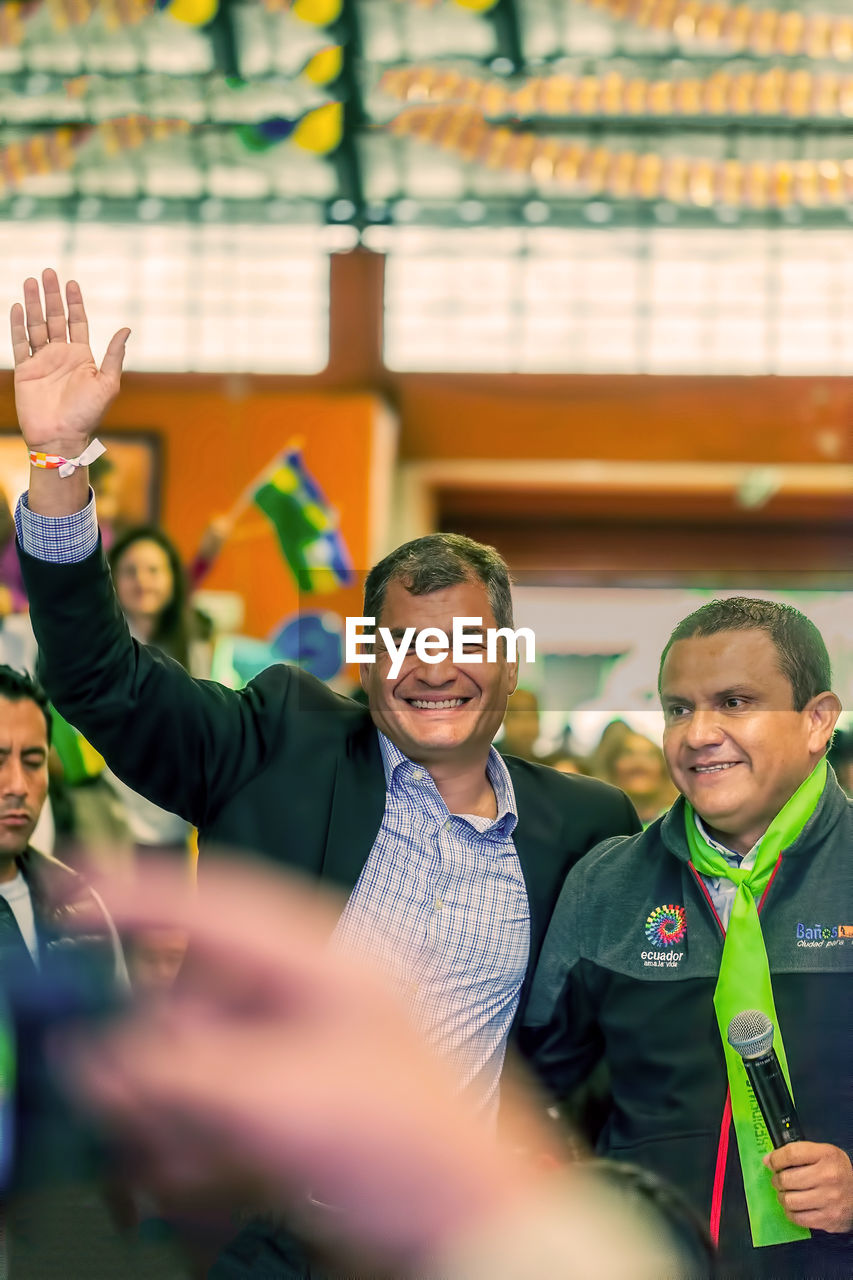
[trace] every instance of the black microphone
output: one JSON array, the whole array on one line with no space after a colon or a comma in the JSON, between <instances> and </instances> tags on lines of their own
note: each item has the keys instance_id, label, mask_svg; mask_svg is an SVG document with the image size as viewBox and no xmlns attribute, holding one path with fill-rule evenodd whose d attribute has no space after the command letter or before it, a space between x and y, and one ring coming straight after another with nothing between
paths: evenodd
<instances>
[{"instance_id":1,"label":"black microphone","mask_svg":"<svg viewBox=\"0 0 853 1280\"><path fill-rule=\"evenodd\" d=\"M743 1059L745 1069L774 1148L778 1148L796 1141L802 1141L804 1137L789 1089L776 1054L772 1047L774 1029L773 1024L762 1011L746 1010L732 1018L728 1028L728 1043Z\"/></svg>"}]
</instances>

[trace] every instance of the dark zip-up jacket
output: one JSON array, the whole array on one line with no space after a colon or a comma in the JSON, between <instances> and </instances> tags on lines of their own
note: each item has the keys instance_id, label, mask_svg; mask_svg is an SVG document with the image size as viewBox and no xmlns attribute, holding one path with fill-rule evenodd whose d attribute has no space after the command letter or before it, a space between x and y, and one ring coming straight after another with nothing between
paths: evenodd
<instances>
[{"instance_id":1,"label":"dark zip-up jacket","mask_svg":"<svg viewBox=\"0 0 853 1280\"><path fill-rule=\"evenodd\" d=\"M614 1106L599 1146L605 1154L649 1168L678 1186L702 1215L719 1243L722 1276L813 1279L853 1276L853 1234L813 1233L811 1240L755 1249L751 1242L735 1134L731 1123L725 1062L713 1002L725 934L706 887L691 865L684 824L684 802L680 798L669 812L640 835L608 840L583 858L568 875L544 945L521 1040L549 1090L559 1097L578 1085L602 1056L608 1062ZM760 905L760 915L795 1100L806 1139L853 1151L853 806L830 773L821 801L797 841L782 854ZM658 907L683 907L684 935L669 946L658 945L647 923Z\"/></svg>"},{"instance_id":2,"label":"dark zip-up jacket","mask_svg":"<svg viewBox=\"0 0 853 1280\"><path fill-rule=\"evenodd\" d=\"M70 950L86 953L92 970L105 987L127 988L128 983L127 970L117 930L101 897L81 875L56 858L28 847L16 860L30 891L39 950L41 969L60 963L62 954ZM84 932L74 920L81 912L85 914L87 927Z\"/></svg>"}]
</instances>

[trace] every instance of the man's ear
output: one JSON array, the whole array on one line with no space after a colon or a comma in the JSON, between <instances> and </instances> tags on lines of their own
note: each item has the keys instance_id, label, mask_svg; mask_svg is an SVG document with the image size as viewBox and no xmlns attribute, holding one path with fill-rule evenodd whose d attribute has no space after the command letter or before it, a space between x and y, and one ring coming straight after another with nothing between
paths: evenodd
<instances>
[{"instance_id":1,"label":"man's ear","mask_svg":"<svg viewBox=\"0 0 853 1280\"><path fill-rule=\"evenodd\" d=\"M517 660L508 664L508 694L510 695L515 692L518 682L518 678L519 664Z\"/></svg>"},{"instance_id":2,"label":"man's ear","mask_svg":"<svg viewBox=\"0 0 853 1280\"><path fill-rule=\"evenodd\" d=\"M808 718L810 750L815 754L820 755L824 753L842 709L840 701L834 693L826 691L811 699L804 710Z\"/></svg>"}]
</instances>

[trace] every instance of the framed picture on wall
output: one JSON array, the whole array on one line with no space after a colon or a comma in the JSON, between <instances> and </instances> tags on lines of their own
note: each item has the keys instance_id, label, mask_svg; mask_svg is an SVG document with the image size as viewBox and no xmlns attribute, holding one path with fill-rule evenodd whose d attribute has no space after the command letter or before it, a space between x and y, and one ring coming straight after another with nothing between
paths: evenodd
<instances>
[{"instance_id":1,"label":"framed picture on wall","mask_svg":"<svg viewBox=\"0 0 853 1280\"><path fill-rule=\"evenodd\" d=\"M89 471L96 495L100 521L116 530L139 524L157 523L160 517L162 469L162 440L157 432L141 430L116 433L102 432L99 437L108 449ZM13 509L19 496L28 486L29 465L25 446L18 431L0 429L0 486L8 508Z\"/></svg>"}]
</instances>

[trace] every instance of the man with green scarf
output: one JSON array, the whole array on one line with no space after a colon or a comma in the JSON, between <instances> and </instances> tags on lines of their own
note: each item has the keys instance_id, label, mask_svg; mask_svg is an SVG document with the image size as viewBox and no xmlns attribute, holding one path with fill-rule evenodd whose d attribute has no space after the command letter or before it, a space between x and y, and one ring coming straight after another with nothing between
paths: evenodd
<instances>
[{"instance_id":1,"label":"man with green scarf","mask_svg":"<svg viewBox=\"0 0 853 1280\"><path fill-rule=\"evenodd\" d=\"M680 1187L703 1217L720 1252L721 1274L727 1277L849 1278L853 1272L853 811L825 759L839 711L824 640L810 621L790 606L752 599L713 600L677 625L662 655L659 684L665 719L664 750L671 775L682 794L670 810L638 836L612 838L586 855L568 876L543 949L528 1013L525 1043L545 1083L558 1096L570 1092L603 1057L611 1077L612 1109L599 1146L607 1155L647 1167ZM774 1048L787 1075L807 1140L774 1151L739 1058L725 1037L731 1018L746 1009L761 1009L774 1025Z\"/></svg>"}]
</instances>

